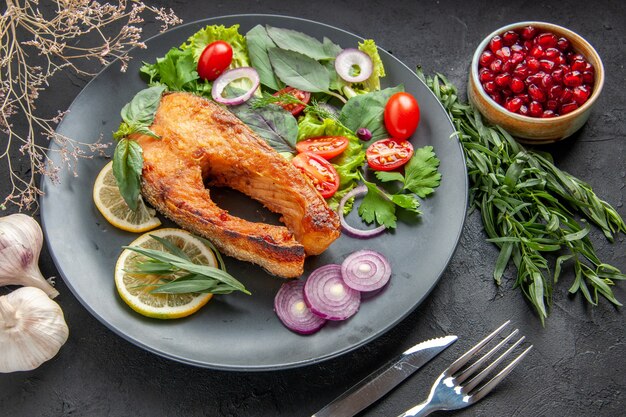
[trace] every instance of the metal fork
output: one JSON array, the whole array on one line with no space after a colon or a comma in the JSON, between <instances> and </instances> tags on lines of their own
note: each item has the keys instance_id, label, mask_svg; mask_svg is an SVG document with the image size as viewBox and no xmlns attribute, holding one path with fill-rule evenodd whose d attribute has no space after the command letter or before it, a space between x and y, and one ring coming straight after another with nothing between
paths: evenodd
<instances>
[{"instance_id":1,"label":"metal fork","mask_svg":"<svg viewBox=\"0 0 626 417\"><path fill-rule=\"evenodd\" d=\"M467 407L477 402L483 398L504 379L531 349L532 345L527 348L491 379L487 382L481 385L482 381L504 360L511 354L514 349L524 341L525 337L521 337L490 364L476 374L479 369L483 365L512 339L518 334L518 329L516 329L475 362L464 368L471 358L480 351L504 329L510 323L510 319L451 364L438 378L434 384L427 400L403 413L398 417L418 417L425 416L435 411L442 410L454 410Z\"/></svg>"}]
</instances>

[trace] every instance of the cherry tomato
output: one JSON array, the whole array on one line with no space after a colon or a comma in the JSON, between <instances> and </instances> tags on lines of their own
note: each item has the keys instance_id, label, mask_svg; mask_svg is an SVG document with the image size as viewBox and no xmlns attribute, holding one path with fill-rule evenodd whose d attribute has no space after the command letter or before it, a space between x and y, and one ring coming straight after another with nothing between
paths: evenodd
<instances>
[{"instance_id":1,"label":"cherry tomato","mask_svg":"<svg viewBox=\"0 0 626 417\"><path fill-rule=\"evenodd\" d=\"M325 198L331 197L338 189L340 181L339 176L334 167L328 161L317 155L311 152L305 152L297 154L292 160L292 163L311 179L317 191Z\"/></svg>"},{"instance_id":2,"label":"cherry tomato","mask_svg":"<svg viewBox=\"0 0 626 417\"><path fill-rule=\"evenodd\" d=\"M233 53L232 47L225 41L218 40L207 45L201 54L197 66L197 70L199 77L211 81L216 79L228 68L232 61Z\"/></svg>"},{"instance_id":3,"label":"cherry tomato","mask_svg":"<svg viewBox=\"0 0 626 417\"><path fill-rule=\"evenodd\" d=\"M283 94L290 94L302 102L308 104L310 100L311 93L291 87L287 87L280 90L273 95L275 96L279 96ZM282 107L286 110L290 112L295 116L299 115L304 109L306 105L298 104L289 104L275 103Z\"/></svg>"},{"instance_id":4,"label":"cherry tomato","mask_svg":"<svg viewBox=\"0 0 626 417\"><path fill-rule=\"evenodd\" d=\"M407 139L414 133L418 125L420 118L420 111L419 106L416 100L411 94L404 92L400 92L391 96L385 107L384 114L384 118L385 126L391 137L398 139Z\"/></svg>"},{"instance_id":5,"label":"cherry tomato","mask_svg":"<svg viewBox=\"0 0 626 417\"><path fill-rule=\"evenodd\" d=\"M371 144L366 151L366 157L368 164L372 169L382 171L389 171L397 168L405 164L412 157L414 150L410 142L405 140L397 140L390 138L377 141Z\"/></svg>"},{"instance_id":6,"label":"cherry tomato","mask_svg":"<svg viewBox=\"0 0 626 417\"><path fill-rule=\"evenodd\" d=\"M299 153L304 152L311 152L327 160L329 160L340 154L348 147L349 139L343 136L322 136L304 140L297 143L296 145L296 149Z\"/></svg>"}]
</instances>

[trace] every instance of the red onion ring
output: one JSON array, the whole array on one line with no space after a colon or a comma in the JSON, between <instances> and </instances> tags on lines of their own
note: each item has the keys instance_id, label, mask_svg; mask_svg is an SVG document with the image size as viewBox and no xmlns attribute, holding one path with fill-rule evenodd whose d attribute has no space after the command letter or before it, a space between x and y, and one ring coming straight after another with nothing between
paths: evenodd
<instances>
[{"instance_id":1,"label":"red onion ring","mask_svg":"<svg viewBox=\"0 0 626 417\"><path fill-rule=\"evenodd\" d=\"M348 234L354 237L361 238L367 238L374 237L385 231L385 226L381 225L373 229L364 230L353 227L348 224L344 216L343 211L345 204L350 198L367 193L367 188L364 184L360 186L356 187L346 194L341 200L338 207L338 212L342 229Z\"/></svg>"},{"instance_id":2,"label":"red onion ring","mask_svg":"<svg viewBox=\"0 0 626 417\"><path fill-rule=\"evenodd\" d=\"M352 316L358 311L360 304L360 292L348 287L343 280L341 273L341 265L329 264L316 269L309 276L304 286L304 300L314 314L329 320L344 320Z\"/></svg>"},{"instance_id":3,"label":"red onion ring","mask_svg":"<svg viewBox=\"0 0 626 417\"><path fill-rule=\"evenodd\" d=\"M335 70L340 77L346 81L353 83L358 83L367 80L371 75L373 71L373 62L369 55L357 49L350 48L344 50L337 55L335 62ZM357 66L361 72L355 76L349 74L353 66Z\"/></svg>"},{"instance_id":4,"label":"red onion ring","mask_svg":"<svg viewBox=\"0 0 626 417\"><path fill-rule=\"evenodd\" d=\"M231 69L221 74L213 83L211 93L213 99L217 102L228 105L239 105L250 99L260 84L260 79L256 69L249 67L238 67L240 68ZM232 98L224 98L222 95L226 87L232 82L242 78L248 78L252 83L252 87L242 95Z\"/></svg>"},{"instance_id":5,"label":"red onion ring","mask_svg":"<svg viewBox=\"0 0 626 417\"><path fill-rule=\"evenodd\" d=\"M274 300L274 309L278 317L287 328L295 332L302 334L311 334L319 330L326 322L326 320L311 312L304 301L303 294L304 282L295 280L284 283L280 288L277 293Z\"/></svg>"},{"instance_id":6,"label":"red onion ring","mask_svg":"<svg viewBox=\"0 0 626 417\"><path fill-rule=\"evenodd\" d=\"M367 292L377 290L387 284L391 276L391 267L387 259L381 254L372 250L362 250L351 253L344 261L341 266L341 274L346 285L355 290Z\"/></svg>"}]
</instances>

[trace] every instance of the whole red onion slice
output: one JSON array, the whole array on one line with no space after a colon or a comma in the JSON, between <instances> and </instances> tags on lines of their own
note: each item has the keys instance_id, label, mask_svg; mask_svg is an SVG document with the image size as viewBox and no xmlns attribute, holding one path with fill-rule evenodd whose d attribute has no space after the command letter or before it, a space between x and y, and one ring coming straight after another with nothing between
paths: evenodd
<instances>
[{"instance_id":1,"label":"whole red onion slice","mask_svg":"<svg viewBox=\"0 0 626 417\"><path fill-rule=\"evenodd\" d=\"M344 80L353 83L359 83L368 79L371 75L373 71L373 62L369 55L357 49L350 48L344 50L337 55L335 62L335 69L338 75ZM351 75L351 71L355 66L359 68L359 73L356 75Z\"/></svg>"},{"instance_id":2,"label":"whole red onion slice","mask_svg":"<svg viewBox=\"0 0 626 417\"><path fill-rule=\"evenodd\" d=\"M214 82L211 93L213 99L217 102L228 105L239 105L250 99L260 84L260 79L256 69L249 67L240 67L223 72ZM231 98L224 98L222 95L226 87L232 82L242 78L246 78L250 80L252 84L251 88L249 90L237 97Z\"/></svg>"},{"instance_id":3,"label":"whole red onion slice","mask_svg":"<svg viewBox=\"0 0 626 417\"><path fill-rule=\"evenodd\" d=\"M326 320L311 312L304 301L303 294L304 282L293 280L284 283L280 288L277 293L274 300L274 310L281 321L288 329L301 334L310 334L315 332L321 328L326 322Z\"/></svg>"},{"instance_id":4,"label":"whole red onion slice","mask_svg":"<svg viewBox=\"0 0 626 417\"><path fill-rule=\"evenodd\" d=\"M381 254L372 250L360 250L349 255L343 262L341 266L341 271L343 279L347 286L356 290L365 292L378 290L388 283L391 275L391 266L385 257Z\"/></svg>"},{"instance_id":5,"label":"whole red onion slice","mask_svg":"<svg viewBox=\"0 0 626 417\"><path fill-rule=\"evenodd\" d=\"M367 188L364 184L360 186L356 187L346 194L341 200L337 210L339 215L342 228L346 233L354 237L365 238L375 237L385 231L385 226L381 225L373 229L364 230L355 228L355 227L349 225L346 220L343 213L343 209L346 203L350 198L367 193Z\"/></svg>"},{"instance_id":6,"label":"whole red onion slice","mask_svg":"<svg viewBox=\"0 0 626 417\"><path fill-rule=\"evenodd\" d=\"M360 292L348 287L343 280L341 273L341 265L330 264L321 267L313 271L309 276L304 286L304 300L313 313L323 318L330 320L344 320L352 316L358 311L360 304Z\"/></svg>"}]
</instances>

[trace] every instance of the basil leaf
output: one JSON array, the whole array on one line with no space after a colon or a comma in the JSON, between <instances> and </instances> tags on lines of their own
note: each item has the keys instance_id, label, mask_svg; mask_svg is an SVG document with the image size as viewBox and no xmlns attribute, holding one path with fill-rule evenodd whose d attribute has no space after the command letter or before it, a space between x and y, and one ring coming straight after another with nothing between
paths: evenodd
<instances>
[{"instance_id":1,"label":"basil leaf","mask_svg":"<svg viewBox=\"0 0 626 417\"><path fill-rule=\"evenodd\" d=\"M140 180L143 164L143 159L141 146L132 140L127 139L123 139L118 142L114 153L113 166L113 172L117 182L119 190L127 205L133 210L137 210L140 192Z\"/></svg>"},{"instance_id":2,"label":"basil leaf","mask_svg":"<svg viewBox=\"0 0 626 417\"><path fill-rule=\"evenodd\" d=\"M271 65L268 53L268 49L276 46L263 26L257 25L250 30L246 35L247 46L250 59L252 66L257 70L262 84L274 90L279 90L285 86L276 77Z\"/></svg>"},{"instance_id":3,"label":"basil leaf","mask_svg":"<svg viewBox=\"0 0 626 417\"><path fill-rule=\"evenodd\" d=\"M278 47L284 50L294 51L307 56L317 61L334 58L336 56L327 53L326 49L320 41L304 33L288 29L271 27L270 25L266 26L268 35Z\"/></svg>"},{"instance_id":4,"label":"basil leaf","mask_svg":"<svg viewBox=\"0 0 626 417\"><path fill-rule=\"evenodd\" d=\"M404 91L403 85L399 86L356 96L349 99L343 108L339 117L339 121L348 128L355 131L359 128L368 128L372 134L372 141L382 139L389 136L384 125L384 109L387 102L392 95L398 92Z\"/></svg>"},{"instance_id":5,"label":"basil leaf","mask_svg":"<svg viewBox=\"0 0 626 417\"><path fill-rule=\"evenodd\" d=\"M298 132L298 125L296 119L288 112L281 107L274 105L270 105L257 109L253 109L249 104L245 103L238 106L233 106L229 108L236 116L264 139L273 148L278 152L294 153Z\"/></svg>"},{"instance_id":6,"label":"basil leaf","mask_svg":"<svg viewBox=\"0 0 626 417\"><path fill-rule=\"evenodd\" d=\"M334 59L340 53L341 53L343 49L338 45L332 42L333 41L326 37L324 37L322 46L326 54L333 57Z\"/></svg>"},{"instance_id":7,"label":"basil leaf","mask_svg":"<svg viewBox=\"0 0 626 417\"><path fill-rule=\"evenodd\" d=\"M329 90L330 78L329 71L321 64L314 59L300 53L276 48L270 48L268 52L271 64L276 74L281 81L288 85L298 89L310 92L326 92Z\"/></svg>"},{"instance_id":8,"label":"basil leaf","mask_svg":"<svg viewBox=\"0 0 626 417\"><path fill-rule=\"evenodd\" d=\"M166 88L165 86L159 85L142 90L137 93L130 102L125 105L121 111L121 116L124 122L126 122L130 127L139 126L148 126L152 124L162 95Z\"/></svg>"}]
</instances>

